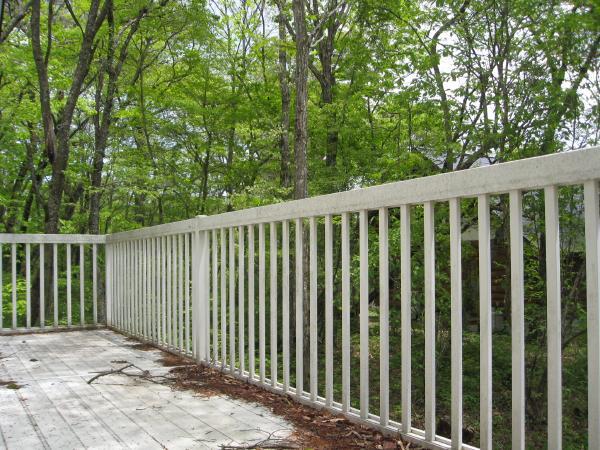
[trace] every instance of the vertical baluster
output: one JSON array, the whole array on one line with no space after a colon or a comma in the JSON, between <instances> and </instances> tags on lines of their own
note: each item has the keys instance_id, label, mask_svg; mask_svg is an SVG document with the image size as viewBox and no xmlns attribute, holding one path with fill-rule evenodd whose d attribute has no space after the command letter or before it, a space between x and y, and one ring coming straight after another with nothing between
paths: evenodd
<instances>
[{"instance_id":1,"label":"vertical baluster","mask_svg":"<svg viewBox=\"0 0 600 450\"><path fill-rule=\"evenodd\" d=\"M3 280L4 276L3 271L3 246L0 242L0 330L2 330L4 326L3 321L3 296L4 298L3 291Z\"/></svg>"},{"instance_id":2,"label":"vertical baluster","mask_svg":"<svg viewBox=\"0 0 600 450\"><path fill-rule=\"evenodd\" d=\"M551 186L544 189L545 203L546 255L547 310L548 350L548 383L547 387L548 403L548 448L554 450L560 450L562 446L562 395L561 356L562 352L561 331L561 290L560 267L560 242L559 221L558 186Z\"/></svg>"},{"instance_id":3,"label":"vertical baluster","mask_svg":"<svg viewBox=\"0 0 600 450\"><path fill-rule=\"evenodd\" d=\"M136 239L133 243L133 252L134 274L134 284L133 288L134 300L134 312L135 333L138 337L143 335L142 322L142 304L141 299L142 295L141 288L141 241Z\"/></svg>"},{"instance_id":4,"label":"vertical baluster","mask_svg":"<svg viewBox=\"0 0 600 450\"><path fill-rule=\"evenodd\" d=\"M118 273L120 281L119 284L120 287L119 292L119 314L120 328L122 331L126 329L126 318L125 301L126 279L125 250L125 243L121 242L119 245L119 262L120 268Z\"/></svg>"},{"instance_id":5,"label":"vertical baluster","mask_svg":"<svg viewBox=\"0 0 600 450\"><path fill-rule=\"evenodd\" d=\"M350 217L349 213L343 213L341 217L341 244L342 274L342 412L347 413L350 407L350 240L349 223Z\"/></svg>"},{"instance_id":6,"label":"vertical baluster","mask_svg":"<svg viewBox=\"0 0 600 450\"><path fill-rule=\"evenodd\" d=\"M178 337L179 351L182 352L184 351L184 344L183 340L184 334L184 306L183 291L184 287L183 282L183 274L184 270L183 261L183 255L184 251L183 246L184 235L179 233L178 238Z\"/></svg>"},{"instance_id":7,"label":"vertical baluster","mask_svg":"<svg viewBox=\"0 0 600 450\"><path fill-rule=\"evenodd\" d=\"M26 328L31 328L31 268L30 264L31 252L30 244L28 242L25 246L26 256L25 260L26 264L26 310Z\"/></svg>"},{"instance_id":8,"label":"vertical baluster","mask_svg":"<svg viewBox=\"0 0 600 450\"><path fill-rule=\"evenodd\" d=\"M202 361L202 356L209 360L210 354L203 354L202 346L203 326L210 326L209 318L200 311L201 307L201 294L200 289L205 288L200 286L201 279L200 268L201 258L200 249L202 244L209 246L209 232L206 232L206 240L204 243L204 235L201 236L200 231L195 231L190 234L191 244L188 240L187 235L185 241L186 253L185 251L186 269L186 352L189 353L189 346L190 307L188 293L190 279L188 266L191 262L191 304L192 310L191 327L192 325L191 336L192 341L191 346L192 355L198 362ZM189 259L189 247L190 243L192 259ZM210 294L210 285L204 286ZM206 283L210 283L210 278L206 278ZM210 256L206 263L210 264ZM208 297L205 301L210 301Z\"/></svg>"},{"instance_id":9,"label":"vertical baluster","mask_svg":"<svg viewBox=\"0 0 600 450\"><path fill-rule=\"evenodd\" d=\"M277 263L277 226L275 222L271 222L269 227L270 231L270 245L269 249L270 263L269 273L270 275L270 330L271 370L271 384L274 388L277 384L278 353L277 320L277 276L278 272Z\"/></svg>"},{"instance_id":10,"label":"vertical baluster","mask_svg":"<svg viewBox=\"0 0 600 450\"><path fill-rule=\"evenodd\" d=\"M303 394L303 316L303 303L304 299L303 284L304 280L303 259L303 219L296 219L295 224L295 302L296 306L295 317L296 343L296 395L300 398Z\"/></svg>"},{"instance_id":11,"label":"vertical baluster","mask_svg":"<svg viewBox=\"0 0 600 450\"><path fill-rule=\"evenodd\" d=\"M0 330L2 330L4 326L3 321L3 296L4 298L3 291L3 280L4 276L3 271L3 246L0 242Z\"/></svg>"},{"instance_id":12,"label":"vertical baluster","mask_svg":"<svg viewBox=\"0 0 600 450\"><path fill-rule=\"evenodd\" d=\"M234 371L236 366L235 345L235 297L236 293L235 288L235 228L229 228L229 332L230 348L229 346L230 354L230 368L232 372Z\"/></svg>"},{"instance_id":13,"label":"vertical baluster","mask_svg":"<svg viewBox=\"0 0 600 450\"><path fill-rule=\"evenodd\" d=\"M359 214L359 230L360 274L360 357L360 415L363 420L367 419L369 411L369 319L368 315L369 311L368 299L369 290L368 281L368 211L362 209Z\"/></svg>"},{"instance_id":14,"label":"vertical baluster","mask_svg":"<svg viewBox=\"0 0 600 450\"><path fill-rule=\"evenodd\" d=\"M16 260L17 252L16 248L16 244L11 244L11 263L12 272L11 270L12 278L11 276L12 288L12 328L15 329L17 328L17 279Z\"/></svg>"},{"instance_id":15,"label":"vertical baluster","mask_svg":"<svg viewBox=\"0 0 600 450\"><path fill-rule=\"evenodd\" d=\"M289 245L289 220L284 220L282 224L282 318L283 348L283 388L284 392L288 392L289 388L289 379L290 375L289 364L290 352L289 329L290 325L289 316Z\"/></svg>"},{"instance_id":16,"label":"vertical baluster","mask_svg":"<svg viewBox=\"0 0 600 450\"><path fill-rule=\"evenodd\" d=\"M198 357L206 363L210 362L210 348L209 344L210 338L210 313L209 309L210 297L210 286L209 282L210 276L210 244L209 240L211 232L207 231L196 231L195 236L197 244L193 260L198 260L198 266L194 271L195 279L199 281L195 284L198 286L196 300L195 304L199 306L197 319L200 325L198 331L198 345L199 353Z\"/></svg>"},{"instance_id":17,"label":"vertical baluster","mask_svg":"<svg viewBox=\"0 0 600 450\"><path fill-rule=\"evenodd\" d=\"M259 226L259 378L261 383L265 383L265 227L264 223L260 223Z\"/></svg>"},{"instance_id":18,"label":"vertical baluster","mask_svg":"<svg viewBox=\"0 0 600 450\"><path fill-rule=\"evenodd\" d=\"M318 395L318 356L317 333L317 292L318 286L317 269L317 217L311 217L309 221L309 244L310 248L309 259L309 269L310 283L309 287L310 301L310 369L310 397L312 402L316 402Z\"/></svg>"},{"instance_id":19,"label":"vertical baluster","mask_svg":"<svg viewBox=\"0 0 600 450\"><path fill-rule=\"evenodd\" d=\"M178 235L172 235L172 249L171 253L172 275L171 286L172 290L171 295L171 330L172 342L171 344L174 349L178 347L178 306L179 302L178 289L178 276L179 270L178 257L179 253L178 246Z\"/></svg>"},{"instance_id":20,"label":"vertical baluster","mask_svg":"<svg viewBox=\"0 0 600 450\"><path fill-rule=\"evenodd\" d=\"M119 270L120 278L120 316L121 330L126 330L127 325L126 308L126 290L127 288L126 281L128 278L126 262L126 247L125 249L126 243L122 242L120 244L120 272Z\"/></svg>"},{"instance_id":21,"label":"vertical baluster","mask_svg":"<svg viewBox=\"0 0 600 450\"><path fill-rule=\"evenodd\" d=\"M226 308L227 299L226 280L226 231L224 227L220 231L221 257L220 265L221 267L221 283L220 289L221 305L221 366L223 370L226 366L227 338L227 326L226 319L227 321Z\"/></svg>"},{"instance_id":22,"label":"vertical baluster","mask_svg":"<svg viewBox=\"0 0 600 450\"><path fill-rule=\"evenodd\" d=\"M389 421L389 267L388 244L388 212L387 208L379 208L379 261L380 317L380 425L387 426Z\"/></svg>"},{"instance_id":23,"label":"vertical baluster","mask_svg":"<svg viewBox=\"0 0 600 450\"><path fill-rule=\"evenodd\" d=\"M150 316L150 337L153 342L156 342L156 303L155 280L155 238L150 238L148 242L149 250L149 278L150 300L151 309Z\"/></svg>"},{"instance_id":24,"label":"vertical baluster","mask_svg":"<svg viewBox=\"0 0 600 450\"><path fill-rule=\"evenodd\" d=\"M71 275L72 277L71 258L71 244L66 244L66 261L67 269L66 278L67 292L67 326L70 327L72 326L72 282Z\"/></svg>"},{"instance_id":25,"label":"vertical baluster","mask_svg":"<svg viewBox=\"0 0 600 450\"><path fill-rule=\"evenodd\" d=\"M183 266L185 269L184 280L183 284L185 305L184 309L185 311L185 352L190 354L190 328L191 324L190 315L191 310L190 309L190 241L193 235L189 234L184 234L183 237L184 261ZM201 321L207 318L203 315L201 315ZM207 241L205 245L209 245Z\"/></svg>"},{"instance_id":26,"label":"vertical baluster","mask_svg":"<svg viewBox=\"0 0 600 450\"><path fill-rule=\"evenodd\" d=\"M218 269L217 236L217 231L213 229L212 232L212 282L213 304L212 314L213 350L213 364L216 364L218 357Z\"/></svg>"},{"instance_id":27,"label":"vertical baluster","mask_svg":"<svg viewBox=\"0 0 600 450\"><path fill-rule=\"evenodd\" d=\"M128 249L129 253L131 280L130 284L129 303L130 309L129 313L131 326L130 325L132 335L137 335L137 321L138 317L137 312L137 260L136 241L131 241Z\"/></svg>"},{"instance_id":28,"label":"vertical baluster","mask_svg":"<svg viewBox=\"0 0 600 450\"><path fill-rule=\"evenodd\" d=\"M53 244L53 323L54 327L58 327L58 251L57 244Z\"/></svg>"},{"instance_id":29,"label":"vertical baluster","mask_svg":"<svg viewBox=\"0 0 600 450\"><path fill-rule=\"evenodd\" d=\"M238 230L238 243L239 261L238 265L239 269L238 274L238 283L239 287L238 294L238 308L239 312L238 325L239 329L238 336L239 358L239 371L242 376L245 370L245 297L245 248L244 227L239 225Z\"/></svg>"},{"instance_id":30,"label":"vertical baluster","mask_svg":"<svg viewBox=\"0 0 600 450\"><path fill-rule=\"evenodd\" d=\"M94 243L92 247L92 296L93 318L93 324L97 325L98 321L97 312L97 295L98 291L97 278L97 244ZM105 246L105 270L108 274L112 268L112 249L110 254L107 254L107 247ZM105 289L107 293L112 289L112 281L110 284L106 283ZM106 302L107 319L110 316L109 311L110 306L111 308L110 302ZM109 261L111 265L108 267ZM112 277L112 273L110 276Z\"/></svg>"},{"instance_id":31,"label":"vertical baluster","mask_svg":"<svg viewBox=\"0 0 600 450\"><path fill-rule=\"evenodd\" d=\"M161 287L161 316L160 314L161 322L161 342L163 345L167 344L167 329L167 302L166 295L167 289L166 282L167 278L166 261L166 237L162 236L160 239L160 251L161 269L160 273Z\"/></svg>"},{"instance_id":32,"label":"vertical baluster","mask_svg":"<svg viewBox=\"0 0 600 450\"><path fill-rule=\"evenodd\" d=\"M145 293L143 301L145 306L145 331L144 329L145 338L150 341L152 340L152 331L151 323L152 307L151 286L150 269L151 265L150 260L150 239L144 239L143 242L144 252L143 256L144 260L144 285Z\"/></svg>"},{"instance_id":33,"label":"vertical baluster","mask_svg":"<svg viewBox=\"0 0 600 450\"><path fill-rule=\"evenodd\" d=\"M120 285L121 287L120 298L121 330L127 330L127 294L129 274L127 272L127 258L126 260L127 252L127 242L121 242L120 245L120 266L121 264L120 276L121 280Z\"/></svg>"},{"instance_id":34,"label":"vertical baluster","mask_svg":"<svg viewBox=\"0 0 600 450\"><path fill-rule=\"evenodd\" d=\"M147 339L146 330L146 303L145 276L145 239L141 239L137 241L138 273L138 301L139 333L143 339Z\"/></svg>"},{"instance_id":35,"label":"vertical baluster","mask_svg":"<svg viewBox=\"0 0 600 450\"><path fill-rule=\"evenodd\" d=\"M599 196L598 182L595 180L585 182L584 189L586 259L586 285L587 307L588 389L588 449L600 448L600 353L597 349L600 349L600 250L599 246L600 236L600 213L598 200Z\"/></svg>"},{"instance_id":36,"label":"vertical baluster","mask_svg":"<svg viewBox=\"0 0 600 450\"><path fill-rule=\"evenodd\" d=\"M105 290L105 325L109 327L115 327L116 286L116 281L114 277L115 261L115 244L105 242L104 246L105 262L104 282ZM97 250L93 250L93 288L94 292L93 297L93 311L94 325L97 325L97 309L95 300L97 289L97 261L95 257L97 254Z\"/></svg>"},{"instance_id":37,"label":"vertical baluster","mask_svg":"<svg viewBox=\"0 0 600 450\"><path fill-rule=\"evenodd\" d=\"M489 195L479 195L478 200L478 224L479 258L480 322L480 449L485 450L492 450L492 319L491 296L491 261Z\"/></svg>"},{"instance_id":38,"label":"vertical baluster","mask_svg":"<svg viewBox=\"0 0 600 450\"><path fill-rule=\"evenodd\" d=\"M325 220L325 367L325 399L327 407L331 407L333 403L333 224L331 215L326 215Z\"/></svg>"},{"instance_id":39,"label":"vertical baluster","mask_svg":"<svg viewBox=\"0 0 600 450\"><path fill-rule=\"evenodd\" d=\"M170 348L173 344L173 319L172 315L173 307L172 301L173 301L173 289L171 285L173 277L172 265L173 255L173 248L172 246L173 236L167 236L167 293L166 291L167 299L167 344Z\"/></svg>"},{"instance_id":40,"label":"vertical baluster","mask_svg":"<svg viewBox=\"0 0 600 450\"><path fill-rule=\"evenodd\" d=\"M185 234L184 238L185 260L184 264L185 270L185 279L184 283L185 301L185 349L186 353L190 353L190 328L191 324L190 319L190 244L191 234ZM203 319L207 321L208 325L208 318L203 315ZM208 241L204 244L208 246Z\"/></svg>"},{"instance_id":41,"label":"vertical baluster","mask_svg":"<svg viewBox=\"0 0 600 450\"><path fill-rule=\"evenodd\" d=\"M401 215L401 369L402 391L402 430L405 434L411 431L411 409L412 405L411 398L411 340L412 282L411 277L412 273L411 262L411 209L410 205L402 205L400 213Z\"/></svg>"},{"instance_id":42,"label":"vertical baluster","mask_svg":"<svg viewBox=\"0 0 600 450\"><path fill-rule=\"evenodd\" d=\"M198 286L202 288L200 294L202 307L201 312L204 316L202 322L204 329L203 337L204 341L203 346L204 349L202 357L208 365L210 362L210 339L211 335L210 326L210 265L210 231L207 230L202 232L198 231L195 236L198 239L199 251L201 255L199 272L198 277L201 280Z\"/></svg>"},{"instance_id":43,"label":"vertical baluster","mask_svg":"<svg viewBox=\"0 0 600 450\"><path fill-rule=\"evenodd\" d=\"M435 415L436 406L435 351L435 341L436 337L435 320L435 245L434 202L426 202L424 205L424 281L425 303L425 428L426 440L431 442L435 440L436 414Z\"/></svg>"},{"instance_id":44,"label":"vertical baluster","mask_svg":"<svg viewBox=\"0 0 600 450\"><path fill-rule=\"evenodd\" d=\"M254 379L255 375L255 326L254 322L255 314L255 275L254 266L255 262L254 241L254 225L249 225L248 228L248 285L248 347L249 369L249 375L250 379Z\"/></svg>"},{"instance_id":45,"label":"vertical baluster","mask_svg":"<svg viewBox=\"0 0 600 450\"><path fill-rule=\"evenodd\" d=\"M450 202L450 252L451 274L451 396L451 436L453 449L460 449L462 445L462 418L463 414L462 403L462 281L461 258L461 207L459 198L452 198Z\"/></svg>"},{"instance_id":46,"label":"vertical baluster","mask_svg":"<svg viewBox=\"0 0 600 450\"><path fill-rule=\"evenodd\" d=\"M510 204L510 223L511 295L511 325L512 357L512 450L523 450L525 446L525 349L524 322L524 282L523 249L522 197L520 191L516 190L509 193Z\"/></svg>"},{"instance_id":47,"label":"vertical baluster","mask_svg":"<svg viewBox=\"0 0 600 450\"><path fill-rule=\"evenodd\" d=\"M84 245L80 243L79 248L80 252L79 256L80 270L80 325L83 326L85 325L85 305L84 301L85 293L85 287L84 283L85 277L85 258Z\"/></svg>"},{"instance_id":48,"label":"vertical baluster","mask_svg":"<svg viewBox=\"0 0 600 450\"><path fill-rule=\"evenodd\" d=\"M121 324L121 283L122 285L121 277L122 271L120 263L121 263L121 252L120 243L115 243L113 246L113 252L114 261L112 273L112 277L114 289L114 296L113 300L114 304L113 311L113 325L118 329L122 329Z\"/></svg>"},{"instance_id":49,"label":"vertical baluster","mask_svg":"<svg viewBox=\"0 0 600 450\"><path fill-rule=\"evenodd\" d=\"M127 261L128 266L127 271L129 276L127 297L128 319L128 329L130 333L135 335L136 328L135 327L135 256L135 242L129 241L127 247Z\"/></svg>"},{"instance_id":50,"label":"vertical baluster","mask_svg":"<svg viewBox=\"0 0 600 450\"><path fill-rule=\"evenodd\" d=\"M40 328L45 329L45 245L40 243L39 250L39 272L40 306ZM2 285L2 281L0 279L0 311L2 311L1 300ZM1 261L0 263L0 278L2 272ZM0 320L0 329L2 328L1 319ZM1 259L1 246L0 248L0 261Z\"/></svg>"}]
</instances>

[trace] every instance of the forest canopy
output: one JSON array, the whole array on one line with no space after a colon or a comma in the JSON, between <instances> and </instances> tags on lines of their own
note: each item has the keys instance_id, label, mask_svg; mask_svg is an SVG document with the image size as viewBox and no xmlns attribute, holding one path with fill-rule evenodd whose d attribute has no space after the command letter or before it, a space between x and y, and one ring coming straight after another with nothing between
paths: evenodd
<instances>
[{"instance_id":1,"label":"forest canopy","mask_svg":"<svg viewBox=\"0 0 600 450\"><path fill-rule=\"evenodd\" d=\"M76 232L105 233L262 204L466 168L598 144L600 115L598 59L600 12L594 1L552 2L486 0L482 1L284 0L131 0L1 0L0 61L0 228L7 232Z\"/></svg>"}]
</instances>

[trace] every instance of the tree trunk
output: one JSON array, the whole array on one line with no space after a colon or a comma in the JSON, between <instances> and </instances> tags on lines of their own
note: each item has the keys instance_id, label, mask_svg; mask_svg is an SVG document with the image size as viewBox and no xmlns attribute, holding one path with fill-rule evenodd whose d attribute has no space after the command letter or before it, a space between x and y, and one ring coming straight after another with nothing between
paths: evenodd
<instances>
[{"instance_id":1,"label":"tree trunk","mask_svg":"<svg viewBox=\"0 0 600 450\"><path fill-rule=\"evenodd\" d=\"M296 94L295 117L295 177L294 192L296 200L308 197L308 190L307 179L308 175L307 160L308 134L308 116L307 112L308 92L309 38L307 34L305 4L303 0L293 0L293 11L296 40L296 54L295 59L296 65L295 78ZM310 365L310 350L307 346L310 341L310 325L309 321L310 311L308 282L309 254L308 236L305 226L303 233L304 238L303 265L304 271L303 290L304 294L303 309L304 323L303 338L305 350L303 355L305 372L305 379Z\"/></svg>"},{"instance_id":2,"label":"tree trunk","mask_svg":"<svg viewBox=\"0 0 600 450\"><path fill-rule=\"evenodd\" d=\"M281 96L280 148L281 164L280 182L282 187L287 188L291 187L290 160L289 140L290 118L290 93L287 62L287 53L285 49L286 32L283 13L281 10L278 18L279 38L280 42L279 47L279 80Z\"/></svg>"}]
</instances>

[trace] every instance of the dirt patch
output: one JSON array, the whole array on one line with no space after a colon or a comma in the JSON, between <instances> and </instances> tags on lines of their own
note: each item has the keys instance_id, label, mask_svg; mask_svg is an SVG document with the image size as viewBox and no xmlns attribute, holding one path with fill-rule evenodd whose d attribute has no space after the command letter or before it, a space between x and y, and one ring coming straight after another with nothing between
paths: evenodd
<instances>
[{"instance_id":1,"label":"dirt patch","mask_svg":"<svg viewBox=\"0 0 600 450\"><path fill-rule=\"evenodd\" d=\"M0 380L0 387L5 387L6 389L10 389L15 390L19 389L23 386L16 383L12 380Z\"/></svg>"},{"instance_id":2,"label":"dirt patch","mask_svg":"<svg viewBox=\"0 0 600 450\"><path fill-rule=\"evenodd\" d=\"M157 350L157 348L152 345L148 343L139 343L139 342L136 344L132 344L128 345L129 347L137 350L146 351ZM134 339L130 339L128 340L132 340Z\"/></svg>"},{"instance_id":3,"label":"dirt patch","mask_svg":"<svg viewBox=\"0 0 600 450\"><path fill-rule=\"evenodd\" d=\"M162 352L162 357L156 361L166 367L186 366L192 365L196 364L188 359L169 353Z\"/></svg>"},{"instance_id":4,"label":"dirt patch","mask_svg":"<svg viewBox=\"0 0 600 450\"><path fill-rule=\"evenodd\" d=\"M396 438L385 437L379 432L363 426L354 424L342 416L300 404L290 397L270 392L257 386L224 374L217 370L193 364L171 369L170 373L175 380L174 384L175 388L192 390L200 395L205 396L223 395L259 404L269 409L275 414L284 418L295 426L295 430L292 437L292 442L301 448L318 448L335 449L368 448L389 450L394 449L414 449L418 448Z\"/></svg>"}]
</instances>

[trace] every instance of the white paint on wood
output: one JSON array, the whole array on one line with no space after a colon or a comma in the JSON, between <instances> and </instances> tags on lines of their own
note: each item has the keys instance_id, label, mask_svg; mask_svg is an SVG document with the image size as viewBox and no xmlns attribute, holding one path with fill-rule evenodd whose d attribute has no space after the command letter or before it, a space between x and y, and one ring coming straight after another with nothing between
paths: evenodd
<instances>
[{"instance_id":1,"label":"white paint on wood","mask_svg":"<svg viewBox=\"0 0 600 450\"><path fill-rule=\"evenodd\" d=\"M238 337L239 359L239 373L243 374L246 368L245 363L246 358L245 353L245 282L245 238L244 227L240 226L238 229L238 287L239 285L238 294Z\"/></svg>"},{"instance_id":2,"label":"white paint on wood","mask_svg":"<svg viewBox=\"0 0 600 450\"><path fill-rule=\"evenodd\" d=\"M458 197L449 201L450 239L450 264L451 272L450 276L451 288L451 429L452 449L462 449L463 414L462 393L462 291L461 248L461 201Z\"/></svg>"},{"instance_id":3,"label":"white paint on wood","mask_svg":"<svg viewBox=\"0 0 600 450\"><path fill-rule=\"evenodd\" d=\"M425 438L429 443L435 440L436 430L436 354L435 350L436 342L435 286L435 204L427 201L424 205L424 282L425 304Z\"/></svg>"},{"instance_id":4,"label":"white paint on wood","mask_svg":"<svg viewBox=\"0 0 600 450\"><path fill-rule=\"evenodd\" d=\"M380 402L380 424L387 427L389 420L389 264L388 241L388 212L387 208L379 208L379 289L380 297L379 301L380 327Z\"/></svg>"},{"instance_id":5,"label":"white paint on wood","mask_svg":"<svg viewBox=\"0 0 600 450\"><path fill-rule=\"evenodd\" d=\"M25 246L25 254L26 272L25 276L26 288L26 328L31 328L31 247L28 242Z\"/></svg>"},{"instance_id":6,"label":"white paint on wood","mask_svg":"<svg viewBox=\"0 0 600 450\"><path fill-rule=\"evenodd\" d=\"M309 271L310 281L309 285L310 309L309 315L310 325L310 370L309 374L310 382L310 397L313 402L317 400L318 392L318 354L317 331L317 281L317 256L317 221L316 217L309 218L309 245L310 249L309 256Z\"/></svg>"},{"instance_id":7,"label":"white paint on wood","mask_svg":"<svg viewBox=\"0 0 600 450\"><path fill-rule=\"evenodd\" d=\"M334 361L333 348L333 224L331 215L325 216L325 383L326 387L325 392L325 402L328 407L331 407L333 403L333 365Z\"/></svg>"},{"instance_id":8,"label":"white paint on wood","mask_svg":"<svg viewBox=\"0 0 600 450\"><path fill-rule=\"evenodd\" d=\"M548 352L548 383L547 387L548 403L547 407L548 415L548 449L555 450L560 450L562 445L562 369L561 356L562 352L561 331L561 298L560 257L559 211L558 198L558 187L552 186L544 189L545 209L546 255L547 312Z\"/></svg>"},{"instance_id":9,"label":"white paint on wood","mask_svg":"<svg viewBox=\"0 0 600 450\"><path fill-rule=\"evenodd\" d=\"M290 328L289 289L289 278L290 274L289 259L289 221L285 220L282 224L282 321L283 347L282 351L283 367L283 391L288 393L290 381Z\"/></svg>"},{"instance_id":10,"label":"white paint on wood","mask_svg":"<svg viewBox=\"0 0 600 450\"><path fill-rule=\"evenodd\" d=\"M255 271L254 230L254 226L250 225L248 228L248 348L249 370L249 378L254 380L255 374Z\"/></svg>"},{"instance_id":11,"label":"white paint on wood","mask_svg":"<svg viewBox=\"0 0 600 450\"><path fill-rule=\"evenodd\" d=\"M228 312L229 320L229 339L230 345L229 349L230 363L230 367L233 372L236 366L235 337L236 339L235 308L235 298L236 294L235 283L235 228L229 228L229 265L228 269L229 275L229 308Z\"/></svg>"},{"instance_id":12,"label":"white paint on wood","mask_svg":"<svg viewBox=\"0 0 600 450\"><path fill-rule=\"evenodd\" d=\"M369 410L369 296L368 261L368 210L361 210L359 214L359 232L360 286L360 296L359 300L360 304L360 417L364 420L368 418Z\"/></svg>"},{"instance_id":13,"label":"white paint on wood","mask_svg":"<svg viewBox=\"0 0 600 450\"><path fill-rule=\"evenodd\" d=\"M40 311L40 328L44 329L45 327L45 260L45 245L41 244L39 247L39 284L40 300L39 305ZM2 283L1 279L2 267L0 262L0 292L2 292ZM107 285L108 287L112 287L112 283ZM0 319L0 328L2 328L2 324ZM2 307L0 299L0 311ZM0 260L1 258L1 247L0 249ZM110 305L110 300L106 303Z\"/></svg>"},{"instance_id":14,"label":"white paint on wood","mask_svg":"<svg viewBox=\"0 0 600 450\"><path fill-rule=\"evenodd\" d=\"M271 385L276 387L277 381L278 357L278 326L277 322L278 310L278 283L278 263L277 265L278 254L277 223L271 222L269 226L270 236L269 254L270 258L269 272L270 278L270 287L269 291L270 297L270 356L271 381Z\"/></svg>"},{"instance_id":15,"label":"white paint on wood","mask_svg":"<svg viewBox=\"0 0 600 450\"><path fill-rule=\"evenodd\" d=\"M600 307L600 216L598 180L585 182L584 188L586 261L587 324L588 372L588 448L600 448Z\"/></svg>"},{"instance_id":16,"label":"white paint on wood","mask_svg":"<svg viewBox=\"0 0 600 450\"><path fill-rule=\"evenodd\" d=\"M85 256L84 245L80 243L79 248L80 252L79 253L80 275L80 324L83 325L85 324Z\"/></svg>"},{"instance_id":17,"label":"white paint on wood","mask_svg":"<svg viewBox=\"0 0 600 450\"><path fill-rule=\"evenodd\" d=\"M303 286L304 280L303 257L303 219L296 219L295 224L295 302L296 306L295 317L296 341L296 395L299 399L303 394L303 379L304 375L303 364L303 328L304 324L303 311L304 294Z\"/></svg>"},{"instance_id":18,"label":"white paint on wood","mask_svg":"<svg viewBox=\"0 0 600 450\"><path fill-rule=\"evenodd\" d=\"M259 224L259 234L258 238L259 244L259 338L259 378L261 383L265 383L265 224Z\"/></svg>"},{"instance_id":19,"label":"white paint on wood","mask_svg":"<svg viewBox=\"0 0 600 450\"><path fill-rule=\"evenodd\" d=\"M511 280L511 334L512 356L512 450L521 450L525 449L525 349L524 314L524 278L523 255L523 230L522 207L522 196L520 190L514 190L509 193L510 207L510 248Z\"/></svg>"},{"instance_id":20,"label":"white paint on wood","mask_svg":"<svg viewBox=\"0 0 600 450\"><path fill-rule=\"evenodd\" d=\"M401 367L402 397L402 431L408 434L411 430L411 408L412 404L411 399L411 336L412 326L411 322L412 316L412 282L411 277L412 273L411 258L411 209L410 205L402 205L400 210L401 222L401 289Z\"/></svg>"},{"instance_id":21,"label":"white paint on wood","mask_svg":"<svg viewBox=\"0 0 600 450\"><path fill-rule=\"evenodd\" d=\"M350 406L350 228L350 217L349 213L343 213L341 217L341 245L342 251L341 255L342 263L342 411L345 413L349 412Z\"/></svg>"},{"instance_id":22,"label":"white paint on wood","mask_svg":"<svg viewBox=\"0 0 600 450\"><path fill-rule=\"evenodd\" d=\"M490 213L489 196L481 194L478 198L478 228L479 250L479 288L480 302L479 306L480 314L480 434L480 444L481 450L492 450L492 329L491 280Z\"/></svg>"}]
</instances>

